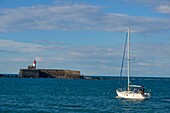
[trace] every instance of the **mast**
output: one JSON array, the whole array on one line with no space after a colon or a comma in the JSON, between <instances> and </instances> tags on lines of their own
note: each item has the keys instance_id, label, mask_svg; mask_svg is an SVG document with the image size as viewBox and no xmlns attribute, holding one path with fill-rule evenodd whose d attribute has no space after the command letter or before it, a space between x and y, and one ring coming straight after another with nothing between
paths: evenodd
<instances>
[{"instance_id":1,"label":"mast","mask_svg":"<svg viewBox=\"0 0 170 113\"><path fill-rule=\"evenodd\" d=\"M128 28L128 49L127 53L128 51L127 55L128 53L127 58L127 63L128 71L127 69L128 77L128 91L131 89L129 88L130 82L130 78L129 80L130 74L130 28Z\"/></svg>"}]
</instances>

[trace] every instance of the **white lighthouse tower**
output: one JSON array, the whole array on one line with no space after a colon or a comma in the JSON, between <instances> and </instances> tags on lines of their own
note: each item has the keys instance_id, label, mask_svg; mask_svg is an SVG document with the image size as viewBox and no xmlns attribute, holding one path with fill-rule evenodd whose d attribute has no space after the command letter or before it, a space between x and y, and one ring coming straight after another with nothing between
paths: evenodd
<instances>
[{"instance_id":1,"label":"white lighthouse tower","mask_svg":"<svg viewBox=\"0 0 170 113\"><path fill-rule=\"evenodd\" d=\"M36 70L36 60L34 60L32 65L34 69L35 68Z\"/></svg>"}]
</instances>

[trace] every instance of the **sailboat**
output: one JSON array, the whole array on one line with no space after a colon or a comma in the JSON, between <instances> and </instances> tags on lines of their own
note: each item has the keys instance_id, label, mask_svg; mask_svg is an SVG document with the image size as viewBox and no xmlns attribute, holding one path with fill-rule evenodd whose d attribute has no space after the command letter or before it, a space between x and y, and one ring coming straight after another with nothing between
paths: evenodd
<instances>
[{"instance_id":1,"label":"sailboat","mask_svg":"<svg viewBox=\"0 0 170 113\"><path fill-rule=\"evenodd\" d=\"M124 51L124 55L127 47L127 71L128 77L127 82L128 80L127 85L127 89L123 90L123 88L120 88L116 90L117 95L117 99L118 98L133 99L142 100L151 98L151 94L149 92L145 92L145 90L144 86L138 85L132 85L130 81L130 62L132 59L130 57L130 28L128 28L128 32L126 41ZM126 48L126 44L127 42L127 46ZM123 56L123 60L124 62L124 58Z\"/></svg>"}]
</instances>

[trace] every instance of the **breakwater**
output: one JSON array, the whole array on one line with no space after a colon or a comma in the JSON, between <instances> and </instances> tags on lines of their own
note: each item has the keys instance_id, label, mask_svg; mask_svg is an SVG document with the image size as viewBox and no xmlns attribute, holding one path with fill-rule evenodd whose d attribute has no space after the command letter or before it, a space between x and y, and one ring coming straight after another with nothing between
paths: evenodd
<instances>
[{"instance_id":1,"label":"breakwater","mask_svg":"<svg viewBox=\"0 0 170 113\"><path fill-rule=\"evenodd\" d=\"M73 70L69 70L53 69L37 69L36 66L37 63L35 59L32 64L33 65L29 65L27 69L20 69L19 74L19 78L66 78L75 79L79 79L80 77L80 71Z\"/></svg>"},{"instance_id":2,"label":"breakwater","mask_svg":"<svg viewBox=\"0 0 170 113\"><path fill-rule=\"evenodd\" d=\"M80 71L72 70L67 70L51 69L20 69L19 76L21 78L68 78L79 79L80 77Z\"/></svg>"}]
</instances>

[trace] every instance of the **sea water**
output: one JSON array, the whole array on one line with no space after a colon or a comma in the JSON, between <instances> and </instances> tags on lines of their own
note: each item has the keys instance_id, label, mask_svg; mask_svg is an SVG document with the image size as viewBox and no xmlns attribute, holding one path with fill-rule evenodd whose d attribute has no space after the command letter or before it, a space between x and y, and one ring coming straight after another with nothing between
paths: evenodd
<instances>
[{"instance_id":1,"label":"sea water","mask_svg":"<svg viewBox=\"0 0 170 113\"><path fill-rule=\"evenodd\" d=\"M145 87L150 89L152 95L151 99L147 100L134 100L120 99L116 98L116 90L119 86L119 80L115 79L111 80L88 80L58 79L54 79L46 78L48 79L41 78L37 79L33 78L0 78L0 113L170 113L170 78L133 78L130 82L136 82L140 83L145 84Z\"/></svg>"}]
</instances>

